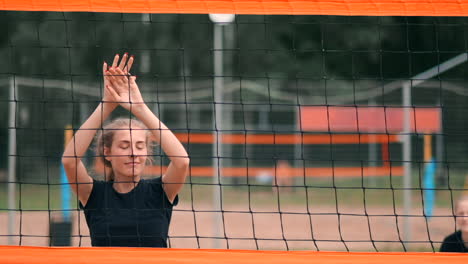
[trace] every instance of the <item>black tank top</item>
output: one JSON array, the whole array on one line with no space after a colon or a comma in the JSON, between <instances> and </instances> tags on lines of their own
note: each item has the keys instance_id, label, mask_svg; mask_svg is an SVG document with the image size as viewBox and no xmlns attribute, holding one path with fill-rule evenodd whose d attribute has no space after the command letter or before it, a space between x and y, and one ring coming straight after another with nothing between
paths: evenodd
<instances>
[{"instance_id":1,"label":"black tank top","mask_svg":"<svg viewBox=\"0 0 468 264\"><path fill-rule=\"evenodd\" d=\"M113 181L93 181L93 188L87 203L83 208L80 202L80 207L83 209L90 232L92 246L132 247L167 247L167 242L168 231L172 213L172 207L178 204L178 196L171 205L162 187L162 179L160 177L149 180L141 180L133 190L126 194L119 193L112 187Z\"/></svg>"}]
</instances>

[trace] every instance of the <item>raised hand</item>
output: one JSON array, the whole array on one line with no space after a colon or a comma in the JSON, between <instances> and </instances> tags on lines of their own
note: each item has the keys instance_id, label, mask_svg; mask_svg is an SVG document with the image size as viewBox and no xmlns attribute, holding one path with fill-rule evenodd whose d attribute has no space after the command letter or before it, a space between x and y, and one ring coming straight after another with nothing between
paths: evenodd
<instances>
[{"instance_id":1,"label":"raised hand","mask_svg":"<svg viewBox=\"0 0 468 264\"><path fill-rule=\"evenodd\" d=\"M134 59L133 55L129 57L127 52L123 54L121 61L119 54L115 54L111 68L117 68L121 69L124 73L125 74L129 74L133 64L134 60ZM103 101L109 103L113 103L114 99L109 93L109 91L105 87L109 85L108 76L107 78L109 68L107 63L105 61L103 64L104 87L104 92Z\"/></svg>"},{"instance_id":2,"label":"raised hand","mask_svg":"<svg viewBox=\"0 0 468 264\"><path fill-rule=\"evenodd\" d=\"M107 92L112 98L108 98L112 101L119 104L126 109L132 112L136 110L141 109L145 104L138 87L135 76L131 76L119 67L112 67L107 71L106 78L108 79L108 83L105 88Z\"/></svg>"}]
</instances>

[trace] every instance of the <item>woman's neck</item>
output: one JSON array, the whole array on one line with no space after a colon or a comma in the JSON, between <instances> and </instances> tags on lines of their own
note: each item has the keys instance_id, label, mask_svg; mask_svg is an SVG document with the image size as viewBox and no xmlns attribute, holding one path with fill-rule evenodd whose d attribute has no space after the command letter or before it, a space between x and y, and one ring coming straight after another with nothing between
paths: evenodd
<instances>
[{"instance_id":1,"label":"woman's neck","mask_svg":"<svg viewBox=\"0 0 468 264\"><path fill-rule=\"evenodd\" d=\"M133 190L138 184L140 180L140 177L131 178L127 177L122 177L124 178L118 177L117 176L114 180L113 185L114 190L115 190L119 193L127 193Z\"/></svg>"}]
</instances>

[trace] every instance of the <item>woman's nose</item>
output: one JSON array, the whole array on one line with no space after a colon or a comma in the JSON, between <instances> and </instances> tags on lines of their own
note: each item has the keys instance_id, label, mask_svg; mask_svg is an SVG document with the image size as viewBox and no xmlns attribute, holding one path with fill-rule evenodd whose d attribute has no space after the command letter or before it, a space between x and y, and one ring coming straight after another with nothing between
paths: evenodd
<instances>
[{"instance_id":1,"label":"woman's nose","mask_svg":"<svg viewBox=\"0 0 468 264\"><path fill-rule=\"evenodd\" d=\"M131 150L130 156L133 157L140 155L140 153L138 153L142 151L139 151L137 147L132 147Z\"/></svg>"},{"instance_id":2,"label":"woman's nose","mask_svg":"<svg viewBox=\"0 0 468 264\"><path fill-rule=\"evenodd\" d=\"M136 148L132 147L131 149L130 147L130 151L129 156L133 157L136 156L137 152L136 153Z\"/></svg>"}]
</instances>

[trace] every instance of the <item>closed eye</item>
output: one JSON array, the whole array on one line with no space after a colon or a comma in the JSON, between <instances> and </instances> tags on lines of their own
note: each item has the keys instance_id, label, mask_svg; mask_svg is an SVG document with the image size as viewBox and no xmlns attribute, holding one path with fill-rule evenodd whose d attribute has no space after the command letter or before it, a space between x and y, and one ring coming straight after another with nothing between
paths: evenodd
<instances>
[{"instance_id":1,"label":"closed eye","mask_svg":"<svg viewBox=\"0 0 468 264\"><path fill-rule=\"evenodd\" d=\"M145 149L146 145L144 142L138 142L136 145L137 149L141 150Z\"/></svg>"},{"instance_id":2,"label":"closed eye","mask_svg":"<svg viewBox=\"0 0 468 264\"><path fill-rule=\"evenodd\" d=\"M129 146L129 144L127 143L123 143L118 146L122 149L127 149Z\"/></svg>"}]
</instances>

